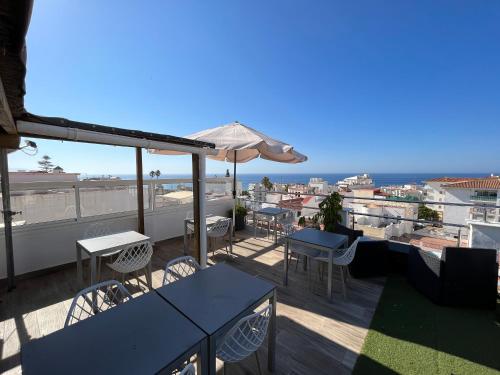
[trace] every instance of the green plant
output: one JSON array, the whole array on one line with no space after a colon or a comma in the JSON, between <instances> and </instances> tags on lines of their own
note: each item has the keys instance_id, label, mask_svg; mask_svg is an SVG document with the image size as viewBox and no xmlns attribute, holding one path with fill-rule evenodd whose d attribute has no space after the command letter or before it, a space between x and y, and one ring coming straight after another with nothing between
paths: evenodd
<instances>
[{"instance_id":1,"label":"green plant","mask_svg":"<svg viewBox=\"0 0 500 375\"><path fill-rule=\"evenodd\" d=\"M247 210L244 206L240 205L236 205L235 212L235 216L243 216L243 217L247 215ZM232 210L230 210L229 213L230 215L228 216L232 217Z\"/></svg>"},{"instance_id":2,"label":"green plant","mask_svg":"<svg viewBox=\"0 0 500 375\"><path fill-rule=\"evenodd\" d=\"M341 221L342 198L338 192L334 192L322 201L319 205L320 211L314 216L313 220L319 223L322 223L325 231L332 232L337 224Z\"/></svg>"},{"instance_id":3,"label":"green plant","mask_svg":"<svg viewBox=\"0 0 500 375\"><path fill-rule=\"evenodd\" d=\"M438 221L440 220L438 212L427 207L423 205L420 205L418 209L418 218L421 219L431 221Z\"/></svg>"},{"instance_id":4,"label":"green plant","mask_svg":"<svg viewBox=\"0 0 500 375\"><path fill-rule=\"evenodd\" d=\"M304 216L301 216L298 221L298 225L301 227L305 227L306 223L306 220Z\"/></svg>"}]
</instances>

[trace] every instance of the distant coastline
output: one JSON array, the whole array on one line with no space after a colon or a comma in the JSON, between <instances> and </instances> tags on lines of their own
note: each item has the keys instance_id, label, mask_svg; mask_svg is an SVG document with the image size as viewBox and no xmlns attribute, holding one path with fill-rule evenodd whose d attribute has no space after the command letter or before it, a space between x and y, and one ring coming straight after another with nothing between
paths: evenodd
<instances>
[{"instance_id":1,"label":"distant coastline","mask_svg":"<svg viewBox=\"0 0 500 375\"><path fill-rule=\"evenodd\" d=\"M323 178L330 184L335 184L335 182L360 173L312 173L308 174L302 173L265 173L253 174L245 173L237 174L237 179L242 182L243 190L247 189L249 183L260 182L264 176L268 176L272 182L281 183L302 183L307 184L310 178L315 177ZM446 176L449 177L483 177L488 176L492 173L499 174L495 171L482 173L371 173L370 175L373 180L376 187L391 185L399 185L415 183L423 185L423 181L434 178ZM191 174L163 174L160 178L190 178ZM137 177L132 174L112 174L112 176L127 180L134 179ZM101 177L103 175L85 174L81 174L81 178ZM224 177L224 173L219 174L207 174L208 177ZM150 179L149 175L144 175L144 179Z\"/></svg>"}]
</instances>

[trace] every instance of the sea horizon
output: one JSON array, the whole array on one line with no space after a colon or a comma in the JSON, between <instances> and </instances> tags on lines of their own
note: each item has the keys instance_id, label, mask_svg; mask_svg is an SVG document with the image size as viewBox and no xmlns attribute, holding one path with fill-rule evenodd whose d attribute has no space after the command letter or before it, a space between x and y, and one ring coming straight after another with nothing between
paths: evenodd
<instances>
[{"instance_id":1,"label":"sea horizon","mask_svg":"<svg viewBox=\"0 0 500 375\"><path fill-rule=\"evenodd\" d=\"M243 189L246 190L249 184L260 182L264 176L268 176L273 183L282 183L286 184L297 183L307 184L311 178L322 178L330 184L334 184L339 181L347 177L358 175L363 173L237 173L237 180L242 182ZM427 180L439 177L486 177L492 174L498 175L498 173L492 172L488 172L480 173L476 172L450 173L437 173L371 173L368 175L372 178L375 187L393 185L416 184L422 185ZM80 179L108 176L118 177L125 180L136 179L136 174L81 174ZM171 178L190 178L191 174L167 174L161 174L160 178L166 179ZM207 177L224 177L225 173L218 174L212 173L207 173ZM144 179L150 179L149 174L145 174Z\"/></svg>"}]
</instances>

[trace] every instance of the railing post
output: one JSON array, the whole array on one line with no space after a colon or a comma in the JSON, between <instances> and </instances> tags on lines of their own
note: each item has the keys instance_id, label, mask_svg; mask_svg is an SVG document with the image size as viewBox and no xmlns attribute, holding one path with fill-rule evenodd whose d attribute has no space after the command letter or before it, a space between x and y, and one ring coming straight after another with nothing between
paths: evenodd
<instances>
[{"instance_id":1,"label":"railing post","mask_svg":"<svg viewBox=\"0 0 500 375\"><path fill-rule=\"evenodd\" d=\"M74 185L75 195L75 203L76 219L78 222L81 218L81 206L80 193L80 189L78 185Z\"/></svg>"},{"instance_id":2,"label":"railing post","mask_svg":"<svg viewBox=\"0 0 500 375\"><path fill-rule=\"evenodd\" d=\"M457 247L460 247L461 245L461 228L459 228L458 231L458 236Z\"/></svg>"}]
</instances>

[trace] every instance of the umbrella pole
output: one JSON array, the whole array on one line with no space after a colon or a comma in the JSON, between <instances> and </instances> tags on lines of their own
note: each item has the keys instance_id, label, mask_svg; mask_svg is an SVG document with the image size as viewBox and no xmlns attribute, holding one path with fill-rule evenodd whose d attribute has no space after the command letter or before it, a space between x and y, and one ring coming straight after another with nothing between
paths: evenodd
<instances>
[{"instance_id":1,"label":"umbrella pole","mask_svg":"<svg viewBox=\"0 0 500 375\"><path fill-rule=\"evenodd\" d=\"M235 219L236 199L236 160L237 152L235 149L234 153L234 157L233 176L233 219L233 226L232 224L233 233L235 233Z\"/></svg>"}]
</instances>

